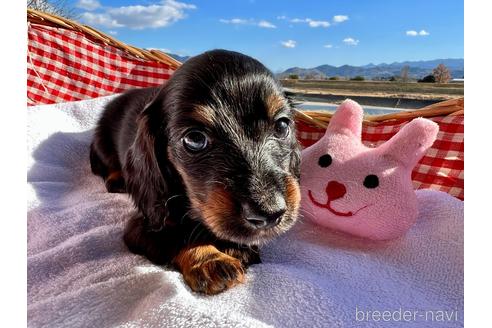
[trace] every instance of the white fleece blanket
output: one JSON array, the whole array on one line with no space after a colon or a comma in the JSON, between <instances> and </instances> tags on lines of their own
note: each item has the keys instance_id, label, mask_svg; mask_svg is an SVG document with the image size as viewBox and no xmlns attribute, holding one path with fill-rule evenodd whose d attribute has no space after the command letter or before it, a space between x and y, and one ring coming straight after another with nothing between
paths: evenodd
<instances>
[{"instance_id":1,"label":"white fleece blanket","mask_svg":"<svg viewBox=\"0 0 492 328\"><path fill-rule=\"evenodd\" d=\"M88 151L93 128L102 107L111 97L66 104L34 107L28 108L28 258L28 327L323 327L463 327L463 202L441 192L419 191L421 215L416 225L402 238L388 242L367 242L300 221L290 232L261 249L263 263L249 268L246 283L216 296L201 296L190 291L177 271L152 264L144 258L130 253L122 241L123 228L133 209L128 195L107 193L101 179L91 174Z\"/></svg>"}]
</instances>

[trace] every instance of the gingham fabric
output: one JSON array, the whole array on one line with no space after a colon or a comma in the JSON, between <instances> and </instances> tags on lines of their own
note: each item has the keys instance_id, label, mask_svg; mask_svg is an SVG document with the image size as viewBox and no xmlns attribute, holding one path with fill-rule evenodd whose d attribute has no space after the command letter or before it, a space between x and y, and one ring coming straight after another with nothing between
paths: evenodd
<instances>
[{"instance_id":1,"label":"gingham fabric","mask_svg":"<svg viewBox=\"0 0 492 328\"><path fill-rule=\"evenodd\" d=\"M118 93L131 88L160 85L168 80L173 71L167 64L147 61L135 57L117 48L94 41L88 36L80 32L30 23L28 27L27 82L27 105L49 104L93 98Z\"/></svg>"},{"instance_id":2,"label":"gingham fabric","mask_svg":"<svg viewBox=\"0 0 492 328\"><path fill-rule=\"evenodd\" d=\"M446 192L460 199L464 199L464 115L458 115L456 116L449 116L432 118L430 119L439 124L440 130L436 140L433 145L419 162L412 173L412 178L415 189L429 188ZM363 142L368 146L377 146L390 138L400 130L400 128L409 121L389 121L373 125L364 125L362 133ZM298 124L298 139L303 147L310 146L322 137L325 130L314 128L302 123Z\"/></svg>"},{"instance_id":3,"label":"gingham fabric","mask_svg":"<svg viewBox=\"0 0 492 328\"><path fill-rule=\"evenodd\" d=\"M28 68L27 93L27 105L48 104L94 98L121 92L134 88L160 85L166 81L174 71L166 64L142 60L114 47L103 44L82 33L62 28L58 28L35 24L28 24L28 47L27 64ZM432 119L440 125L440 131L437 140L413 171L412 177L416 188L430 188L446 192L460 199L464 199L464 135L464 116L449 116ZM367 144L377 145L387 140L399 130L406 121L391 121L372 126L363 126L363 139ZM298 129L300 142L305 147L314 143L323 135L324 131L300 123Z\"/></svg>"}]
</instances>

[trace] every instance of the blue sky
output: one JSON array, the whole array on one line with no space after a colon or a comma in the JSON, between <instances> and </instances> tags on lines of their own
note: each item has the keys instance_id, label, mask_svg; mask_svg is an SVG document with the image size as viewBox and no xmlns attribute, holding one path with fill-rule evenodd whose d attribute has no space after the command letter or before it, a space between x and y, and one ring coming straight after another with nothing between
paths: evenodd
<instances>
[{"instance_id":1,"label":"blue sky","mask_svg":"<svg viewBox=\"0 0 492 328\"><path fill-rule=\"evenodd\" d=\"M310 68L323 64L339 66L345 64L353 65L412 60L425 60L441 58L464 58L464 38L463 1L449 0L324 0L309 1L283 0L262 1L258 0L129 0L120 1L109 0L71 0L79 12L82 21L112 35L126 43L139 47L161 49L182 55L195 55L210 49L221 48L239 51L257 58L275 72L295 66Z\"/></svg>"}]
</instances>

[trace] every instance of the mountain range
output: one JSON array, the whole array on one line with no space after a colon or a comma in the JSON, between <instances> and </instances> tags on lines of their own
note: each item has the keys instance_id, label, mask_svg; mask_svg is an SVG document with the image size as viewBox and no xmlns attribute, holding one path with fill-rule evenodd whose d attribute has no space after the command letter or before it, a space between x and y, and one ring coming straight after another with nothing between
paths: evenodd
<instances>
[{"instance_id":1,"label":"mountain range","mask_svg":"<svg viewBox=\"0 0 492 328\"><path fill-rule=\"evenodd\" d=\"M341 65L343 66L322 65L312 68L307 68L293 67L288 69L283 72L277 74L278 78L283 78L293 74L297 75L301 78L323 78L336 77L352 78L356 76L362 76L368 79L397 77L401 75L402 67L409 66L408 75L411 78L418 79L423 77L432 73L432 70L440 64L444 64L450 71L452 78L464 78L464 59L436 59L434 60L395 62L390 64L384 63L375 65L371 63L366 65L361 66Z\"/></svg>"},{"instance_id":2,"label":"mountain range","mask_svg":"<svg viewBox=\"0 0 492 328\"><path fill-rule=\"evenodd\" d=\"M436 59L434 60L410 61L375 64L371 63L366 65L361 66L343 65L342 66L322 65L312 68L307 68L293 67L288 69L283 72L275 74L280 78L286 78L290 75L297 75L301 78L311 77L320 79L334 77L352 78L356 76L362 76L367 79L386 79L393 76L397 77L401 75L402 67L409 66L408 77L415 79L419 79L431 74L433 69L442 63L450 70L452 78L464 78L464 59ZM169 53L167 54L181 62L183 62L190 58L190 56L182 56L175 54Z\"/></svg>"},{"instance_id":3,"label":"mountain range","mask_svg":"<svg viewBox=\"0 0 492 328\"><path fill-rule=\"evenodd\" d=\"M182 63L183 63L191 57L192 56L183 56L171 53L166 53L166 54L175 59L181 62Z\"/></svg>"}]
</instances>

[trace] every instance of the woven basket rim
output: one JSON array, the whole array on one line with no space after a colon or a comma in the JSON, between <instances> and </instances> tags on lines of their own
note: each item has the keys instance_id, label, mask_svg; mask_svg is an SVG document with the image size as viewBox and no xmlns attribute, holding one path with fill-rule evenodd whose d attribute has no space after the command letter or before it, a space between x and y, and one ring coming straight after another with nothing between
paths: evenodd
<instances>
[{"instance_id":1,"label":"woven basket rim","mask_svg":"<svg viewBox=\"0 0 492 328\"><path fill-rule=\"evenodd\" d=\"M400 120L410 120L419 117L430 118L440 116L450 116L464 115L464 97L461 97L436 103L417 110L378 115L365 115L364 118L363 124L368 125L375 125L381 122ZM296 119L314 127L321 128L326 128L333 114L329 112L321 110L298 110L296 113Z\"/></svg>"},{"instance_id":2,"label":"woven basket rim","mask_svg":"<svg viewBox=\"0 0 492 328\"><path fill-rule=\"evenodd\" d=\"M149 50L143 49L126 44L109 35L94 28L66 18L28 8L27 9L27 19L28 23L43 25L53 26L81 32L89 35L98 41L104 44L109 45L124 51L138 58L151 61L167 64L170 68L174 70L181 66L182 63L163 52L158 50Z\"/></svg>"}]
</instances>

